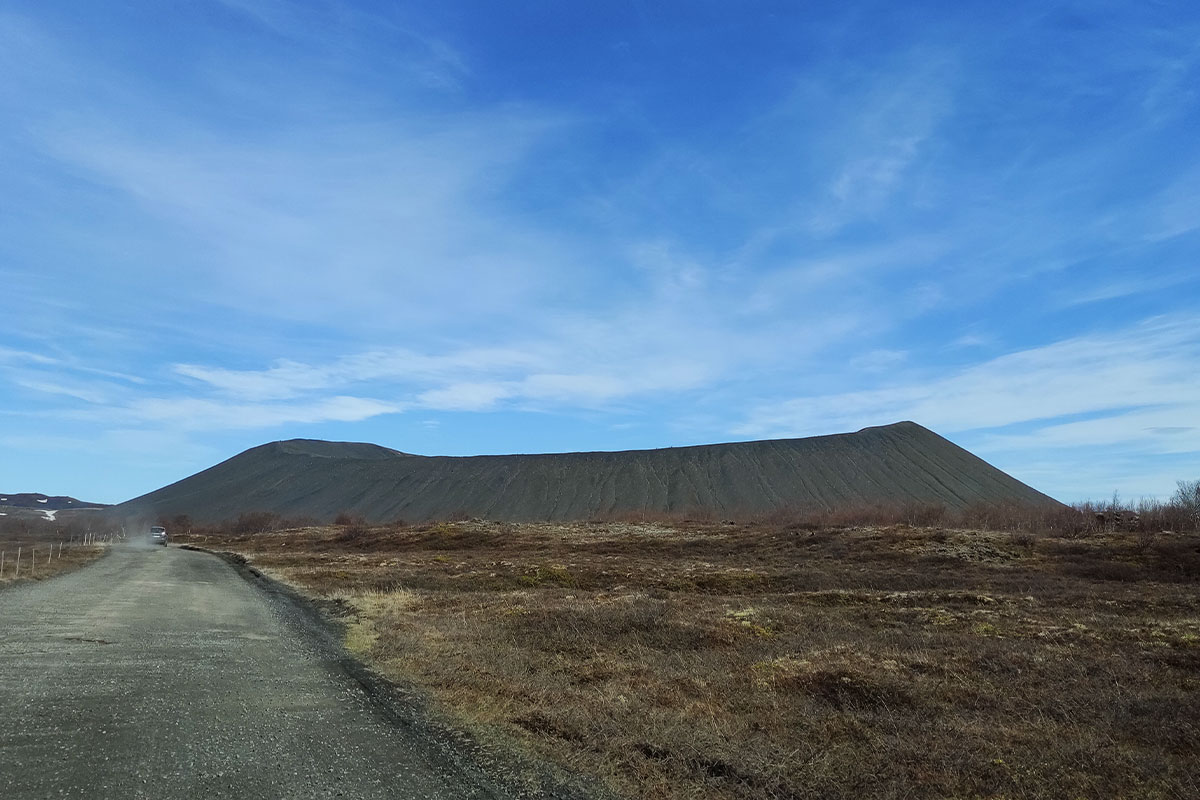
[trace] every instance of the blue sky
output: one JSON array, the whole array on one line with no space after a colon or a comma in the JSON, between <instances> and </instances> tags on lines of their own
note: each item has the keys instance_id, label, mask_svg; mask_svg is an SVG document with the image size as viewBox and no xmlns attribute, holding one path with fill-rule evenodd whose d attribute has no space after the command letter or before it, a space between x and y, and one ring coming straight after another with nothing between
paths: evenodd
<instances>
[{"instance_id":1,"label":"blue sky","mask_svg":"<svg viewBox=\"0 0 1200 800\"><path fill-rule=\"evenodd\" d=\"M91 3L9 0L0 22L0 488L116 502L165 485L261 442L296 437L372 441L409 452L453 455L651 447L832 433L912 418L1061 500L1171 494L1176 479L1200 477L1200 5L1169 2L833 2L391 3L243 0Z\"/></svg>"}]
</instances>

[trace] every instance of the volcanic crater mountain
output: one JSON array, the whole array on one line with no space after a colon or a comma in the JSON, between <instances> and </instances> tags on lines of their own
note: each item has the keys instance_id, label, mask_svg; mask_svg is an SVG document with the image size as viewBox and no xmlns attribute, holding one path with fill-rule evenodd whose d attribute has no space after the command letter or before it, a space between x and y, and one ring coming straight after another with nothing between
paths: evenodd
<instances>
[{"instance_id":1,"label":"volcanic crater mountain","mask_svg":"<svg viewBox=\"0 0 1200 800\"><path fill-rule=\"evenodd\" d=\"M328 521L344 511L375 522L436 520L464 516L507 521L566 521L637 512L702 512L732 516L791 509L830 509L851 506L932 502L957 510L976 503L1013 503L1044 506L1058 503L913 421L902 422L846 434L630 451L454 457L413 455L372 444L297 439L263 444L183 480L114 507L116 514L159 517L186 514L198 522L219 522L247 512L264 511Z\"/></svg>"}]
</instances>

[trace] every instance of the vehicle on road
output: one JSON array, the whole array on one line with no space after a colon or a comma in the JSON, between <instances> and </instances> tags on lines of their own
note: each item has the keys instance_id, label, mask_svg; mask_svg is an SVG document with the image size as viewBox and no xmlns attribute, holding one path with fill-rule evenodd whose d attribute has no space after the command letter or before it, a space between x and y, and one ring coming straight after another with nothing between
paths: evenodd
<instances>
[{"instance_id":1,"label":"vehicle on road","mask_svg":"<svg viewBox=\"0 0 1200 800\"><path fill-rule=\"evenodd\" d=\"M151 526L148 533L148 538L151 543L166 546L168 542L168 536L165 527L159 526Z\"/></svg>"}]
</instances>

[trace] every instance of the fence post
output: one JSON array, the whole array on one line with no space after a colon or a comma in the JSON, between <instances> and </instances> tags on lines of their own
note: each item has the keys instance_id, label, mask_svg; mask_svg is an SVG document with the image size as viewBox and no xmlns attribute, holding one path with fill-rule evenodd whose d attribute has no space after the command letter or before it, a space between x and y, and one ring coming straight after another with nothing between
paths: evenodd
<instances>
[{"instance_id":1,"label":"fence post","mask_svg":"<svg viewBox=\"0 0 1200 800\"><path fill-rule=\"evenodd\" d=\"M4 568L5 552L0 550L0 578L3 578Z\"/></svg>"},{"instance_id":2,"label":"fence post","mask_svg":"<svg viewBox=\"0 0 1200 800\"><path fill-rule=\"evenodd\" d=\"M21 546L18 547L15 573L15 577L19 577L20 564L21 552Z\"/></svg>"},{"instance_id":3,"label":"fence post","mask_svg":"<svg viewBox=\"0 0 1200 800\"><path fill-rule=\"evenodd\" d=\"M36 563L36 548L31 548L30 575L30 577L34 577L35 573Z\"/></svg>"}]
</instances>

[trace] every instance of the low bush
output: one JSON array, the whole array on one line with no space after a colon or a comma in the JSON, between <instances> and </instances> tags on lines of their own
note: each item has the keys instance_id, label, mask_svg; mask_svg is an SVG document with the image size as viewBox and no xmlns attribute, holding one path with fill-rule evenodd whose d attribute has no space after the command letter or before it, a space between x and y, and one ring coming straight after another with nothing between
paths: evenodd
<instances>
[{"instance_id":1,"label":"low bush","mask_svg":"<svg viewBox=\"0 0 1200 800\"><path fill-rule=\"evenodd\" d=\"M746 522L501 525L472 521L409 527L379 526L353 537L337 526L227 537L220 547L242 551L253 564L341 607L350 625L347 643L386 675L429 691L443 706L499 740L507 738L611 786L618 795L659 800L776 800L780 798L1187 797L1199 783L1200 653L1200 535L1095 530L1093 536L1036 515L1013 517L1002 531L964 530L949 513L936 527L912 527L911 512L884 524L806 529L796 518Z\"/></svg>"}]
</instances>

